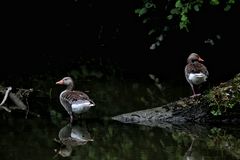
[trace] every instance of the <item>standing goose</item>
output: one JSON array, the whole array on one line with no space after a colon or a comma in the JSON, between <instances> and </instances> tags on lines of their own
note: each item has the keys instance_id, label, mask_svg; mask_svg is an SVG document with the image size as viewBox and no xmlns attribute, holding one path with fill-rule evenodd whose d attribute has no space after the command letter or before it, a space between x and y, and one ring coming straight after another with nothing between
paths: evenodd
<instances>
[{"instance_id":1,"label":"standing goose","mask_svg":"<svg viewBox=\"0 0 240 160\"><path fill-rule=\"evenodd\" d=\"M201 62L205 61L196 53L192 53L188 56L187 61L187 65L185 67L185 75L186 79L190 85L193 93L192 97L194 97L199 95L201 94L196 94L194 87L201 84L201 83L205 82L209 75L208 71L206 67L206 66L201 63Z\"/></svg>"},{"instance_id":2,"label":"standing goose","mask_svg":"<svg viewBox=\"0 0 240 160\"><path fill-rule=\"evenodd\" d=\"M63 91L62 91L59 97L60 101L60 102L70 116L70 120L72 123L73 119L73 114L80 114L86 112L93 106L95 106L95 104L89 97L86 93L79 91L73 91L74 83L71 77L64 77L64 78L56 82L56 84L62 85L66 85L68 87Z\"/></svg>"}]
</instances>

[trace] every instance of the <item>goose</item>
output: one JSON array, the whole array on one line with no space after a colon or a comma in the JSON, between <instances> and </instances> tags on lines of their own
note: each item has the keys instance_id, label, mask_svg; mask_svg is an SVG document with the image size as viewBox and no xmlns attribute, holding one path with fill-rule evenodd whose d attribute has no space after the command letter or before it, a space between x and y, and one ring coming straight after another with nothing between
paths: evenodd
<instances>
[{"instance_id":1,"label":"goose","mask_svg":"<svg viewBox=\"0 0 240 160\"><path fill-rule=\"evenodd\" d=\"M206 82L209 75L209 73L206 66L205 65L201 63L201 62L205 61L196 53L192 53L188 56L187 60L187 64L184 71L185 73L185 77L187 81L190 85L193 93L192 97L198 96L202 94L198 93L196 93L195 90L195 86L198 86L203 83Z\"/></svg>"},{"instance_id":2,"label":"goose","mask_svg":"<svg viewBox=\"0 0 240 160\"><path fill-rule=\"evenodd\" d=\"M87 94L81 91L73 90L74 86L74 83L72 78L70 77L65 77L60 80L56 82L56 84L61 85L65 85L66 87L66 89L60 93L59 98L61 104L65 109L70 116L70 122L73 122L73 118L74 114L81 114L88 111L88 110L94 106L95 106L95 103L91 100Z\"/></svg>"}]
</instances>

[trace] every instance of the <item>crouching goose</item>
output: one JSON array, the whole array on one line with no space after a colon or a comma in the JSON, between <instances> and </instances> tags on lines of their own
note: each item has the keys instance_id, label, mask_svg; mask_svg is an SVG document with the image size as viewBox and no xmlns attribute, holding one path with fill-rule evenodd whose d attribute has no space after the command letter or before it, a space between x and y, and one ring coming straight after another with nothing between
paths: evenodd
<instances>
[{"instance_id":1,"label":"crouching goose","mask_svg":"<svg viewBox=\"0 0 240 160\"><path fill-rule=\"evenodd\" d=\"M70 120L72 123L73 119L73 114L80 114L86 112L93 106L95 106L95 104L89 97L86 93L79 91L73 91L74 83L71 77L64 77L64 78L56 82L56 84L62 85L66 85L67 86L65 90L61 92L60 96L59 97L61 105L63 106L70 116Z\"/></svg>"},{"instance_id":2,"label":"crouching goose","mask_svg":"<svg viewBox=\"0 0 240 160\"><path fill-rule=\"evenodd\" d=\"M201 62L205 61L196 53L192 53L188 56L187 61L187 65L185 67L185 76L187 81L190 85L193 93L192 97L200 95L200 93L196 94L195 89L194 87L199 85L206 81L209 75L209 73L205 65L201 63Z\"/></svg>"}]
</instances>

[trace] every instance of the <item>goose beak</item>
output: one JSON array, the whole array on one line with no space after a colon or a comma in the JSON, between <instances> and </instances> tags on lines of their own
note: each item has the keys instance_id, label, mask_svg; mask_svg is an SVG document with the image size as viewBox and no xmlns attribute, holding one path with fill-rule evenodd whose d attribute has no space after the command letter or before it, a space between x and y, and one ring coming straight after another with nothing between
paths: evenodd
<instances>
[{"instance_id":1,"label":"goose beak","mask_svg":"<svg viewBox=\"0 0 240 160\"><path fill-rule=\"evenodd\" d=\"M56 84L64 84L64 81L62 80L58 81L57 80Z\"/></svg>"},{"instance_id":2,"label":"goose beak","mask_svg":"<svg viewBox=\"0 0 240 160\"><path fill-rule=\"evenodd\" d=\"M198 60L199 61L203 62L204 60L203 59L199 57Z\"/></svg>"}]
</instances>

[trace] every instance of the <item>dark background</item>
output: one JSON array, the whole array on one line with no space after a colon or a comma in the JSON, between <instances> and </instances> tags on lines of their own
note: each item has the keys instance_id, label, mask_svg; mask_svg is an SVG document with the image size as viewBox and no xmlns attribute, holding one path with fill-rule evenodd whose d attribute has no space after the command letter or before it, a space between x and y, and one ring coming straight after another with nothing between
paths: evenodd
<instances>
[{"instance_id":1,"label":"dark background","mask_svg":"<svg viewBox=\"0 0 240 160\"><path fill-rule=\"evenodd\" d=\"M2 25L2 44L1 73L3 76L12 75L20 76L47 73L51 74L56 72L65 73L82 65L87 65L92 70L106 70L107 66L115 68L125 76L136 77L144 76L150 73L155 74L163 80L179 80L185 82L183 70L186 63L186 59L190 52L194 52L199 53L210 72L210 80L216 83L230 79L239 71L239 24L239 5L235 5L230 11L224 12L222 8L210 6L202 9L201 12L191 15L189 31L181 30L176 26L169 31L160 46L154 50L148 49L155 38L147 35L149 29L146 24L142 24L142 19L135 14L134 10L141 5L141 1L83 1L65 0L63 1L10 1L2 7L4 7ZM209 38L212 39L216 45L212 45L203 42ZM220 39L216 36L220 34Z\"/></svg>"}]
</instances>

